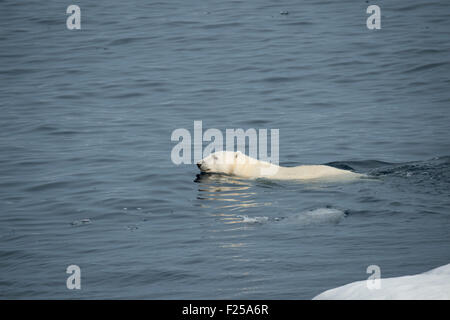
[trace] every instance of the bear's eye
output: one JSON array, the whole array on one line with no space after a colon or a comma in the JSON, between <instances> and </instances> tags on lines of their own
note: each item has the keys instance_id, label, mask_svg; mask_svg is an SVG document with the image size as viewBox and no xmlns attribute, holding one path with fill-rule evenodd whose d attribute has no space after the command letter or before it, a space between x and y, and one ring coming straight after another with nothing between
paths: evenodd
<instances>
[{"instance_id":1,"label":"bear's eye","mask_svg":"<svg viewBox=\"0 0 450 320\"><path fill-rule=\"evenodd\" d=\"M215 160L218 160L218 157L217 156L213 156L214 161Z\"/></svg>"}]
</instances>

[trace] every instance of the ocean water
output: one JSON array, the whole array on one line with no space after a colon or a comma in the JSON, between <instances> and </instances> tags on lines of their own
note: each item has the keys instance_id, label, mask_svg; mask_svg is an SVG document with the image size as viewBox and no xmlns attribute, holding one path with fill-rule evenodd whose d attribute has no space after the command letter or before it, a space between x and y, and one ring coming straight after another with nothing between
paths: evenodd
<instances>
[{"instance_id":1,"label":"ocean water","mask_svg":"<svg viewBox=\"0 0 450 320\"><path fill-rule=\"evenodd\" d=\"M369 277L365 269L370 265L379 265L382 278L420 273L450 262L450 111L450 2L446 1L170 1L23 1L0 0L0 298L5 299L137 299L310 299L324 290ZM169 138L177 127L192 131L195 120L201 120L204 128L280 129L280 163L287 166L328 163L368 174L373 178L349 183L302 183L290 181L247 180L221 175L200 175L196 165L174 165L169 154L176 143ZM81 30L66 29L66 7L73 3L81 7ZM381 7L381 30L366 29L366 8L372 3ZM81 268L81 290L67 290L67 266L75 264Z\"/></svg>"}]
</instances>

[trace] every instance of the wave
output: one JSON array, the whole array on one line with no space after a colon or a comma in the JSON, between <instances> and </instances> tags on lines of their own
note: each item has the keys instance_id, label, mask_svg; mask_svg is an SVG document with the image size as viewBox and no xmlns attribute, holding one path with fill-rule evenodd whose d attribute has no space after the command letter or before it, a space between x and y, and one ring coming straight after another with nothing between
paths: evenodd
<instances>
[{"instance_id":1,"label":"wave","mask_svg":"<svg viewBox=\"0 0 450 320\"><path fill-rule=\"evenodd\" d=\"M295 214L283 217L279 217L273 218L265 216L258 216L250 217L246 215L238 215L237 218L239 218L241 223L250 224L264 224L270 222L279 222L283 224L298 225L302 226L322 224L337 224L343 220L347 215L346 211L335 208L326 207L322 208L318 208L305 211Z\"/></svg>"},{"instance_id":2,"label":"wave","mask_svg":"<svg viewBox=\"0 0 450 320\"><path fill-rule=\"evenodd\" d=\"M442 156L423 161L416 161L400 163L391 163L374 160L339 162L333 162L327 165L367 174L369 178L391 183L395 184L402 188L407 184L410 192L418 187L422 193L442 194L448 194L450 189L450 156Z\"/></svg>"},{"instance_id":3,"label":"wave","mask_svg":"<svg viewBox=\"0 0 450 320\"><path fill-rule=\"evenodd\" d=\"M443 156L439 157L436 157L429 160L421 161L415 161L399 163L393 163L375 160L349 161L339 161L326 163L326 165L349 170L360 171L375 176L389 175L406 173L407 172L435 171L439 171L442 173L448 172L450 165L450 156Z\"/></svg>"}]
</instances>

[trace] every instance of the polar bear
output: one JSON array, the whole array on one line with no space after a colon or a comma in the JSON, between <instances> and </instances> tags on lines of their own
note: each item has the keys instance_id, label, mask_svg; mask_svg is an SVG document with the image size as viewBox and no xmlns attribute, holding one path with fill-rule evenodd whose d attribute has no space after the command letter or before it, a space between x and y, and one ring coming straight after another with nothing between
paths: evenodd
<instances>
[{"instance_id":1,"label":"polar bear","mask_svg":"<svg viewBox=\"0 0 450 320\"><path fill-rule=\"evenodd\" d=\"M285 180L302 180L325 179L352 179L362 177L366 175L356 173L346 170L339 169L325 165L305 165L293 167L283 167L263 161L252 158L240 152L224 151L220 151L211 154L197 163L198 168L203 172L210 173L219 173L237 176L250 179L257 178L263 178Z\"/></svg>"}]
</instances>

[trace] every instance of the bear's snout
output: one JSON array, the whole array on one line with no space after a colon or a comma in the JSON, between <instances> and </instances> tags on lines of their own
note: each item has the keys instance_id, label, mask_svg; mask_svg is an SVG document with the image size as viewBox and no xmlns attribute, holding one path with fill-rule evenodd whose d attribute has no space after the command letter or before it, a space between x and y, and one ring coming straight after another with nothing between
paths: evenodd
<instances>
[{"instance_id":1,"label":"bear's snout","mask_svg":"<svg viewBox=\"0 0 450 320\"><path fill-rule=\"evenodd\" d=\"M201 168L202 163L201 162L197 162L197 166L200 170Z\"/></svg>"}]
</instances>

